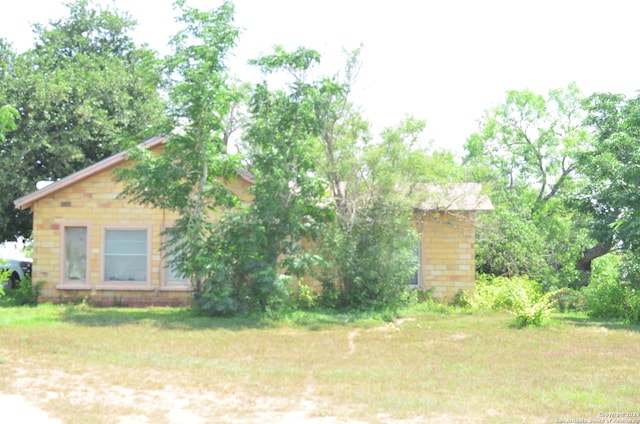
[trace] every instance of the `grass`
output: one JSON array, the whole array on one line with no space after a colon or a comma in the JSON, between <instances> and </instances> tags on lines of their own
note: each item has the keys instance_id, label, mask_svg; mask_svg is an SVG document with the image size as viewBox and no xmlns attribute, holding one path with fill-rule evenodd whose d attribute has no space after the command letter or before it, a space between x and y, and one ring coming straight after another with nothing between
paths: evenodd
<instances>
[{"instance_id":1,"label":"grass","mask_svg":"<svg viewBox=\"0 0 640 424\"><path fill-rule=\"evenodd\" d=\"M546 327L515 329L512 316L501 313L477 313L421 307L405 313L405 319L390 325L375 315L354 316L296 312L274 321L262 318L213 319L197 316L184 309L95 309L83 305L69 306L42 305L36 308L0 308L0 386L4 394L19 394L64 423L146 422L150 423L259 422L424 422L533 423L569 419L597 419L600 413L631 410L638 405L640 328L606 321L595 321L578 314L557 314Z\"/></svg>"}]
</instances>

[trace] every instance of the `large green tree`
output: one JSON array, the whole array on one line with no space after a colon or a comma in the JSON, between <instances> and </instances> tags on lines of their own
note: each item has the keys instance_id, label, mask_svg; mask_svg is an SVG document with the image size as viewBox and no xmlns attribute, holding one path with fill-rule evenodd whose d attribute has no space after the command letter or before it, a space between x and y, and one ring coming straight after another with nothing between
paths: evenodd
<instances>
[{"instance_id":1,"label":"large green tree","mask_svg":"<svg viewBox=\"0 0 640 424\"><path fill-rule=\"evenodd\" d=\"M214 225L214 216L239 203L237 197L224 185L225 181L235 176L239 164L235 156L226 154L229 131L225 123L232 108L242 94L231 82L227 72L226 58L236 43L239 31L233 24L234 10L231 2L226 2L216 9L205 11L187 6L185 1L177 1L176 5L181 12L177 20L183 27L172 39L173 54L165 58L164 65L170 114L176 125L162 155L155 155L144 150L133 150L131 157L137 164L120 172L119 177L126 182L124 195L139 203L178 212L180 217L173 227L167 231L169 243L165 246L175 259L174 264L180 272L192 280L197 304L213 313L227 313L236 310L237 306L230 297L232 290L231 279L225 277L220 260L219 225Z\"/></svg>"},{"instance_id":2,"label":"large green tree","mask_svg":"<svg viewBox=\"0 0 640 424\"><path fill-rule=\"evenodd\" d=\"M639 250L638 238L640 234L640 211L638 207L640 180L640 97L628 98L620 94L596 93L585 100L585 108L588 113L586 123L592 131L596 142L579 155L580 170L586 181L575 200L580 210L587 214L591 223L591 235L598 242L584 251L584 256L579 263L579 268L590 272L592 260L613 251L625 251L637 254ZM633 255L626 258L632 259Z\"/></svg>"},{"instance_id":3,"label":"large green tree","mask_svg":"<svg viewBox=\"0 0 640 424\"><path fill-rule=\"evenodd\" d=\"M492 200L496 208L495 213L480 218L477 268L482 272L499 275L527 274L549 287L571 285L579 279L575 265L582 256L584 249L591 241L583 224L584 216L570 205L569 200L574 198L581 181L577 174L579 152L589 149L592 141L583 125L584 115L581 92L572 84L562 90L552 90L545 96L528 91L509 91L503 103L488 111L480 123L480 129L467 140L466 147L467 153L465 163L471 166L473 177L489 186Z\"/></svg>"},{"instance_id":4,"label":"large green tree","mask_svg":"<svg viewBox=\"0 0 640 424\"><path fill-rule=\"evenodd\" d=\"M35 183L40 180L56 180L156 134L168 130L165 107L158 90L161 82L160 68L156 54L147 47L136 45L129 34L135 26L135 21L125 13L92 5L89 0L78 0L68 5L70 14L65 18L34 26L36 41L33 48L17 55L4 43L0 47L0 103L12 104L19 112L18 127L7 133L0 162L2 173L0 189L3 212L0 219L0 238L7 239L22 235L29 236L31 229L30 214L14 210L12 203L14 199L35 189Z\"/></svg>"},{"instance_id":5,"label":"large green tree","mask_svg":"<svg viewBox=\"0 0 640 424\"><path fill-rule=\"evenodd\" d=\"M456 165L452 154L448 152L432 152L422 136L426 124L423 120L407 117L395 126L384 129L377 137L372 134L358 107L351 102L350 93L359 69L359 50L347 53L346 67L331 78L325 78L317 82L318 94L315 112L320 131L316 146L316 173L325 181L334 218L324 223L317 245L323 257L329 265L321 277L327 294L334 293L333 301L339 306L364 308L375 307L392 308L397 305L416 269L417 235L413 211L421 195L424 201L426 183L447 183L461 179L460 167Z\"/></svg>"}]
</instances>

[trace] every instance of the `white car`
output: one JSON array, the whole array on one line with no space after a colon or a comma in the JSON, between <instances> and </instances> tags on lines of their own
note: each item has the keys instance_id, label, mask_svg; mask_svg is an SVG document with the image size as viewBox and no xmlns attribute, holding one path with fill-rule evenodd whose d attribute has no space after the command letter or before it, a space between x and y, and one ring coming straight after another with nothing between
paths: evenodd
<instances>
[{"instance_id":1,"label":"white car","mask_svg":"<svg viewBox=\"0 0 640 424\"><path fill-rule=\"evenodd\" d=\"M16 287L16 283L23 279L26 275L31 276L32 263L32 259L28 258L13 258L5 257L0 259L0 270L9 270L10 272L7 279L2 283L3 289L11 289Z\"/></svg>"}]
</instances>

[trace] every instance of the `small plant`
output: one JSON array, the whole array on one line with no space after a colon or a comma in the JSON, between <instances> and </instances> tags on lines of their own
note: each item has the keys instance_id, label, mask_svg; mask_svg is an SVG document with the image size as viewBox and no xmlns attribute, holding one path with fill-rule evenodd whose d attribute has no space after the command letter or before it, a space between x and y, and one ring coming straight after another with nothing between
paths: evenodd
<instances>
[{"instance_id":1,"label":"small plant","mask_svg":"<svg viewBox=\"0 0 640 424\"><path fill-rule=\"evenodd\" d=\"M298 287L297 298L297 305L299 309L310 309L316 306L317 302L317 296L313 289L313 288L301 283Z\"/></svg>"},{"instance_id":2,"label":"small plant","mask_svg":"<svg viewBox=\"0 0 640 424\"><path fill-rule=\"evenodd\" d=\"M6 294L3 288L4 282L8 281L11 273L11 270L7 269L8 270L0 270L0 298L4 296ZM0 265L2 262L2 260L0 260Z\"/></svg>"},{"instance_id":3,"label":"small plant","mask_svg":"<svg viewBox=\"0 0 640 424\"><path fill-rule=\"evenodd\" d=\"M41 289L44 284L42 281L34 284L29 276L27 274L23 279L19 281L16 288L10 292L10 296L14 301L16 305L20 305L37 306Z\"/></svg>"},{"instance_id":4,"label":"small plant","mask_svg":"<svg viewBox=\"0 0 640 424\"><path fill-rule=\"evenodd\" d=\"M419 293L418 295L419 290L407 288L400 293L399 302L402 307L406 307L414 305L420 302L419 297Z\"/></svg>"},{"instance_id":5,"label":"small plant","mask_svg":"<svg viewBox=\"0 0 640 424\"><path fill-rule=\"evenodd\" d=\"M512 312L516 317L516 325L519 327L534 326L541 326L549 317L554 307L555 302L551 297L551 293L548 293L535 300L524 298L517 302Z\"/></svg>"},{"instance_id":6,"label":"small plant","mask_svg":"<svg viewBox=\"0 0 640 424\"><path fill-rule=\"evenodd\" d=\"M452 301L453 306L460 308L469 308L471 305L470 301L469 296L466 291L460 290L454 295L453 302Z\"/></svg>"}]
</instances>

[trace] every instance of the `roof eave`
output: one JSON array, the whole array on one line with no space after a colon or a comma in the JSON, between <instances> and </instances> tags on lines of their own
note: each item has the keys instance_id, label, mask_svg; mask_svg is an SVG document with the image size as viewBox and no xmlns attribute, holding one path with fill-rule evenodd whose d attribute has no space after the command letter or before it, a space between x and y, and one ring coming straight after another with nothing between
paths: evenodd
<instances>
[{"instance_id":1,"label":"roof eave","mask_svg":"<svg viewBox=\"0 0 640 424\"><path fill-rule=\"evenodd\" d=\"M32 207L35 202L47 196L57 192L100 172L110 169L125 162L130 151L126 150L113 155L57 181L44 188L38 190L19 198L14 201L14 205L20 209L28 209ZM139 145L148 148L152 148L166 141L169 138L166 136L158 136L150 139Z\"/></svg>"},{"instance_id":2,"label":"roof eave","mask_svg":"<svg viewBox=\"0 0 640 424\"><path fill-rule=\"evenodd\" d=\"M14 205L20 209L28 209L32 207L34 203L41 199L64 189L93 175L113 168L126 162L129 150L125 150L102 160L55 182L41 189L14 200ZM140 144L139 146L150 149L155 147L167 141L169 136L156 136ZM238 169L236 174L250 184L255 184L255 177L249 171Z\"/></svg>"}]
</instances>

